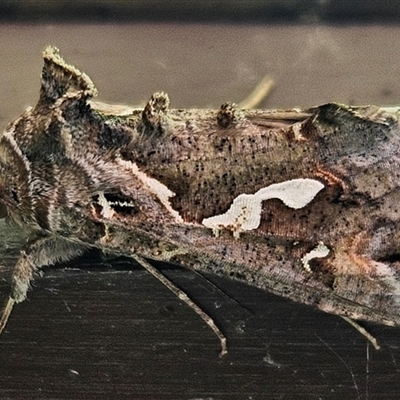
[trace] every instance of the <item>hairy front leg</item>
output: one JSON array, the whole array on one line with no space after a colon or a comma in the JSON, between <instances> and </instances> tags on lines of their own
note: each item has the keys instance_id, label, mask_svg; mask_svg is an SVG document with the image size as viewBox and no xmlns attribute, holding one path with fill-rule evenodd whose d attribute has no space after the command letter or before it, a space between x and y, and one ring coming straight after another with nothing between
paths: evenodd
<instances>
[{"instance_id":1,"label":"hairy front leg","mask_svg":"<svg viewBox=\"0 0 400 400\"><path fill-rule=\"evenodd\" d=\"M7 303L3 310L0 320L0 335L6 325L14 304L19 303L26 299L28 291L35 276L42 267L54 264L57 262L69 260L82 254L88 249L88 245L83 243L70 241L63 238L55 237L47 237L38 239L28 244L24 250L22 250L12 273L11 291Z\"/></svg>"}]
</instances>

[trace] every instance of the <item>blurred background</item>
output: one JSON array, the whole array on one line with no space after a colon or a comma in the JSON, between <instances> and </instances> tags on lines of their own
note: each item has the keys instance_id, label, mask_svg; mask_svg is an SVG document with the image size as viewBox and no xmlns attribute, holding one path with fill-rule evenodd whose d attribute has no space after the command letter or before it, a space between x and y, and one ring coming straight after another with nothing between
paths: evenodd
<instances>
[{"instance_id":1,"label":"blurred background","mask_svg":"<svg viewBox=\"0 0 400 400\"><path fill-rule=\"evenodd\" d=\"M1 18L8 21L12 19L18 21L25 20L30 21L69 20L125 21L157 20L162 21L180 21L184 19L193 21L234 22L248 22L275 23L284 21L303 22L351 22L397 22L400 15L398 0L384 0L380 1L370 0L233 0L202 0L198 1L174 0L166 2L161 0L135 0L131 1L113 0L79 0L65 1L61 0L43 1L13 0L1 0L0 11Z\"/></svg>"},{"instance_id":2,"label":"blurred background","mask_svg":"<svg viewBox=\"0 0 400 400\"><path fill-rule=\"evenodd\" d=\"M0 399L42 398L89 399L106 398L157 399L397 399L400 388L400 329L364 324L381 344L383 350L375 351L360 334L339 318L285 300L253 288L223 279L207 276L214 285L189 271L163 264L157 266L212 316L228 338L229 354L223 359L218 358L219 344L214 335L197 316L144 271L127 259L106 261L96 253L80 260L46 269L43 277L38 277L27 301L16 307L5 332L0 339ZM110 103L144 104L153 92L163 90L169 94L172 107L218 107L222 102L243 100L267 73L275 79L275 86L262 108L304 108L332 101L349 104L378 104L391 105L400 103L400 1L292 0L204 1L44 1L0 0L0 126L2 130L38 99L43 49L49 44L57 46L66 60L88 74L99 89L99 99ZM19 233L0 222L0 302L7 298L12 268L23 240Z\"/></svg>"}]
</instances>

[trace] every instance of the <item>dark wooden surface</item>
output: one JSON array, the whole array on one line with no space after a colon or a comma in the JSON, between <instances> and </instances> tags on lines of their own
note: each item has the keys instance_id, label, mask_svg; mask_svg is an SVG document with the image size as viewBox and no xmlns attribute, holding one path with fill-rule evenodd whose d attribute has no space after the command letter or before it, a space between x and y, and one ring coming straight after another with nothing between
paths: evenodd
<instances>
[{"instance_id":1,"label":"dark wooden surface","mask_svg":"<svg viewBox=\"0 0 400 400\"><path fill-rule=\"evenodd\" d=\"M228 338L229 354L221 360L218 340L202 321L158 282L128 259L105 261L92 254L83 260L47 269L29 294L29 299L15 308L6 330L0 339L0 399L100 399L398 399L400 391L400 329L366 325L382 344L382 350L376 351L352 328L338 317L324 314L247 286L219 278L207 276L220 290L194 273L167 265L157 266L213 317ZM0 28L0 129L37 100L41 63L40 52L49 43L59 46L65 58L89 74L98 86L102 100L134 104L147 99L154 90L166 90L174 107L209 106L243 98L267 71L276 78L277 86L264 107L310 106L332 100L340 102L390 104L400 103L400 29L394 26L343 27L309 26L194 25L187 24L87 25L83 24L12 25L2 24ZM1 243L0 300L6 299L11 268L16 256L14 238L4 226L0 225Z\"/></svg>"}]
</instances>

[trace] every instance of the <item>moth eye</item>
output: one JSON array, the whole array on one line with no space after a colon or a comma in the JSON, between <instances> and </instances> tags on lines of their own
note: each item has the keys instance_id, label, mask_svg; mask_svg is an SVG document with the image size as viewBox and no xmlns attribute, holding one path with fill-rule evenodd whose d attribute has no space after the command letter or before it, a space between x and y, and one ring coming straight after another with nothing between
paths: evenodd
<instances>
[{"instance_id":1,"label":"moth eye","mask_svg":"<svg viewBox=\"0 0 400 400\"><path fill-rule=\"evenodd\" d=\"M2 219L6 217L8 213L7 210L6 206L2 203L0 201L0 219Z\"/></svg>"}]
</instances>

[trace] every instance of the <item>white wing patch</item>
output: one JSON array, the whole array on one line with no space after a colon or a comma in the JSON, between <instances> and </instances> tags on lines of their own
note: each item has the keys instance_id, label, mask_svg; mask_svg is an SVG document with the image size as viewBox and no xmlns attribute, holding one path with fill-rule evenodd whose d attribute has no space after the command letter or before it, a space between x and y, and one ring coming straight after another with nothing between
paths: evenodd
<instances>
[{"instance_id":1,"label":"white wing patch","mask_svg":"<svg viewBox=\"0 0 400 400\"><path fill-rule=\"evenodd\" d=\"M322 258L326 257L330 253L330 249L322 242L318 242L320 243L312 250L308 253L301 259L303 266L306 271L311 272L311 269L309 263L312 259L318 258Z\"/></svg>"},{"instance_id":2,"label":"white wing patch","mask_svg":"<svg viewBox=\"0 0 400 400\"><path fill-rule=\"evenodd\" d=\"M167 186L155 179L150 177L143 172L139 170L138 166L134 163L124 160L118 159L118 163L124 167L132 172L153 194L157 196L160 201L171 215L172 215L177 223L182 223L183 221L182 217L179 215L178 211L174 210L168 198L174 197L175 193L170 190Z\"/></svg>"},{"instance_id":3,"label":"white wing patch","mask_svg":"<svg viewBox=\"0 0 400 400\"><path fill-rule=\"evenodd\" d=\"M222 214L203 219L202 224L207 227L212 229L217 236L219 230L228 227L233 230L235 238L239 236L240 232L257 229L260 224L262 208L262 201L275 198L279 199L287 206L291 208L298 209L302 208L311 202L318 192L324 188L323 184L316 180L306 178L304 179L295 179L271 185L261 189L253 194L241 194L234 199L228 211Z\"/></svg>"},{"instance_id":4,"label":"white wing patch","mask_svg":"<svg viewBox=\"0 0 400 400\"><path fill-rule=\"evenodd\" d=\"M100 192L98 195L98 202L99 204L102 208L101 214L104 218L111 219L114 215L114 211L113 209L105 197L103 193Z\"/></svg>"}]
</instances>

